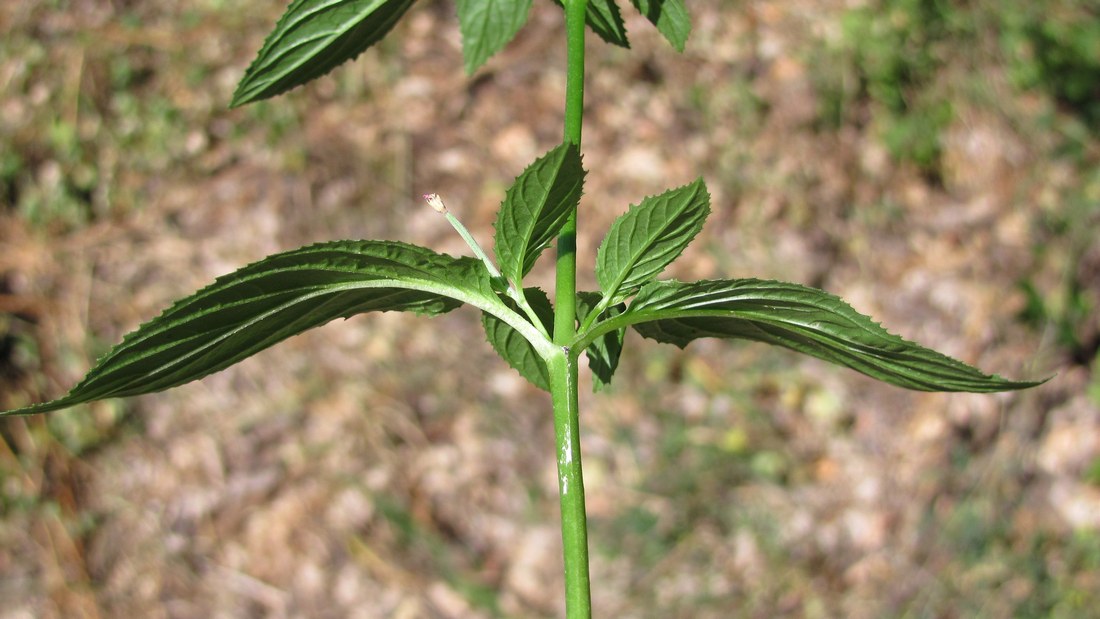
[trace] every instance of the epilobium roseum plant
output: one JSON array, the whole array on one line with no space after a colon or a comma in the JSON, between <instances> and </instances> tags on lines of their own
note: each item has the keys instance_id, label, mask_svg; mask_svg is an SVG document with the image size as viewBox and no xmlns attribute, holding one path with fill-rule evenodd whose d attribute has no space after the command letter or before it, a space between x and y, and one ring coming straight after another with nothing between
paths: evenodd
<instances>
[{"instance_id":1,"label":"epilobium roseum plant","mask_svg":"<svg viewBox=\"0 0 1100 619\"><path fill-rule=\"evenodd\" d=\"M427 248L393 241L332 241L274 255L227 275L174 305L124 338L65 397L3 413L12 416L41 413L99 399L143 394L170 388L214 373L291 336L338 318L373 311L407 311L432 316L469 304L481 310L488 342L522 377L551 394L556 432L568 618L590 618L587 536L578 423L577 366L585 356L598 389L610 384L623 351L625 329L632 328L645 337L683 347L698 338L746 339L777 345L850 368L894 385L914 390L988 392L1022 389L1039 383L997 377L891 334L834 295L793 283L748 279L683 282L657 279L700 231L709 212L709 194L702 179L639 201L616 220L599 248L595 268L599 291L576 291L575 231L586 171L582 165L581 138L586 25L609 44L629 46L616 0L558 0L566 15L568 69L563 142L529 165L506 192L495 223L493 260L433 193L424 199L447 218L470 246L474 257L450 257ZM320 77L382 39L406 12L413 0L295 0L274 28L241 81L230 104L235 107L274 96ZM472 73L513 38L527 20L532 0L456 0L466 71ZM631 0L677 50L682 51L692 27L683 0ZM554 303L544 290L524 286L524 279L548 247L557 245Z\"/></svg>"}]
</instances>

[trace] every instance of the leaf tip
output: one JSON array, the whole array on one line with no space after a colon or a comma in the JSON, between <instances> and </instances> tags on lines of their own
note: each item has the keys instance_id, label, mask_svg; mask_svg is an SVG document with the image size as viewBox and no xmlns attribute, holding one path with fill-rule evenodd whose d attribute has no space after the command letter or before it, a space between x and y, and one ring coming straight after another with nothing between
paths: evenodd
<instances>
[{"instance_id":1,"label":"leaf tip","mask_svg":"<svg viewBox=\"0 0 1100 619\"><path fill-rule=\"evenodd\" d=\"M228 109L234 109L242 106L254 100L254 97L250 95L246 86L248 79L247 73L246 76L240 81L231 98L228 105Z\"/></svg>"},{"instance_id":2,"label":"leaf tip","mask_svg":"<svg viewBox=\"0 0 1100 619\"><path fill-rule=\"evenodd\" d=\"M467 59L464 64L464 72L467 77L472 77L482 65L484 63L480 61L474 61Z\"/></svg>"}]
</instances>

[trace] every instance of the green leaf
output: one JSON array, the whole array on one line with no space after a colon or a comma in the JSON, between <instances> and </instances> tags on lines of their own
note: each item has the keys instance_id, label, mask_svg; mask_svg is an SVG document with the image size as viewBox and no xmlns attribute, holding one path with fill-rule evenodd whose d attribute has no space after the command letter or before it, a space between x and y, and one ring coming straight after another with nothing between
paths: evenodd
<instances>
[{"instance_id":1,"label":"green leaf","mask_svg":"<svg viewBox=\"0 0 1100 619\"><path fill-rule=\"evenodd\" d=\"M514 38L517 32L525 25L532 2L528 0L457 0L457 9L461 33L466 73L471 74Z\"/></svg>"},{"instance_id":2,"label":"green leaf","mask_svg":"<svg viewBox=\"0 0 1100 619\"><path fill-rule=\"evenodd\" d=\"M611 305L624 300L633 294L643 285L652 280L683 251L699 232L709 212L709 193L700 179L691 184L668 191L660 195L648 197L616 220L598 250L596 272L600 287Z\"/></svg>"},{"instance_id":3,"label":"green leaf","mask_svg":"<svg viewBox=\"0 0 1100 619\"><path fill-rule=\"evenodd\" d=\"M234 107L274 96L326 74L337 66L357 56L386 35L411 5L414 0L295 0L280 19L238 85L229 106Z\"/></svg>"},{"instance_id":4,"label":"green leaf","mask_svg":"<svg viewBox=\"0 0 1100 619\"><path fill-rule=\"evenodd\" d=\"M606 42L625 48L629 48L628 38L619 7L614 0L589 0L586 9L586 22L590 28Z\"/></svg>"},{"instance_id":5,"label":"green leaf","mask_svg":"<svg viewBox=\"0 0 1100 619\"><path fill-rule=\"evenodd\" d=\"M631 0L634 5L650 22L654 24L670 44L679 52L683 52L692 27L690 17L682 0Z\"/></svg>"},{"instance_id":6,"label":"green leaf","mask_svg":"<svg viewBox=\"0 0 1100 619\"><path fill-rule=\"evenodd\" d=\"M531 334L537 333L499 300L481 263L471 258L453 258L421 247L395 242L371 241L342 241L318 244L269 257L220 278L211 285L175 303L161 315L139 327L100 360L71 392L60 399L2 414L27 414L44 412L99 399L151 393L186 383L227 367L289 337L339 318L371 311L408 311L429 315L447 312L464 302L493 313Z\"/></svg>"},{"instance_id":7,"label":"green leaf","mask_svg":"<svg viewBox=\"0 0 1100 619\"><path fill-rule=\"evenodd\" d=\"M549 372L541 356L528 339L512 326L490 313L483 313L483 325L488 341L500 356L526 379L538 388L549 391ZM523 291L527 301L547 332L553 332L554 310L546 293L539 288L528 288ZM504 301L516 311L515 305L509 298Z\"/></svg>"},{"instance_id":8,"label":"green leaf","mask_svg":"<svg viewBox=\"0 0 1100 619\"><path fill-rule=\"evenodd\" d=\"M577 147L565 142L537 160L521 173L507 192L495 225L495 250L502 274L519 289L524 276L530 271L541 252L549 246L579 203L585 174Z\"/></svg>"},{"instance_id":9,"label":"green leaf","mask_svg":"<svg viewBox=\"0 0 1100 619\"><path fill-rule=\"evenodd\" d=\"M625 337L625 326L610 331L597 338L587 347L585 351L594 379L593 383L594 391L598 391L609 386L619 361ZM599 292L578 292L576 309L578 322L585 321L589 313L599 306L602 296ZM622 313L625 309L625 304L618 304L606 310L604 314L609 317L614 317Z\"/></svg>"},{"instance_id":10,"label":"green leaf","mask_svg":"<svg viewBox=\"0 0 1100 619\"><path fill-rule=\"evenodd\" d=\"M590 29L602 38L605 42L625 48L629 48L628 38L619 7L614 0L590 0L586 6L586 22ZM564 8L563 0L554 0L557 5Z\"/></svg>"},{"instance_id":11,"label":"green leaf","mask_svg":"<svg viewBox=\"0 0 1100 619\"><path fill-rule=\"evenodd\" d=\"M841 299L823 291L790 283L752 279L651 283L641 290L626 312L611 323L628 322L643 336L684 347L693 340L704 337L748 339L781 346L850 368L882 381L905 388L924 391L993 392L1029 388L1041 382L1015 381L985 374L973 367L889 333L869 318L857 312Z\"/></svg>"}]
</instances>

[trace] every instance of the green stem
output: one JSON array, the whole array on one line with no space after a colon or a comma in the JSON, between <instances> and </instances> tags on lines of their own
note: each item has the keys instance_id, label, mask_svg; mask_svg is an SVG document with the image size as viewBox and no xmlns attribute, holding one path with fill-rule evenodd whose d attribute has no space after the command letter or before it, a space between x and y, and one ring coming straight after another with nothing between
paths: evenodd
<instances>
[{"instance_id":1,"label":"green stem","mask_svg":"<svg viewBox=\"0 0 1100 619\"><path fill-rule=\"evenodd\" d=\"M566 140L580 147L582 134L585 48L585 20L587 0L564 0L566 18L567 40L567 67L566 100L564 136Z\"/></svg>"},{"instance_id":2,"label":"green stem","mask_svg":"<svg viewBox=\"0 0 1100 619\"><path fill-rule=\"evenodd\" d=\"M576 335L576 244L577 214L574 210L557 238L556 301L553 341L561 349L546 359L549 372L558 459L558 472L566 596L566 619L591 619L591 605L586 511L581 461L577 382L578 376L577 356L568 348ZM580 147L583 112L586 0L564 0L567 36L567 71L564 139Z\"/></svg>"},{"instance_id":3,"label":"green stem","mask_svg":"<svg viewBox=\"0 0 1100 619\"><path fill-rule=\"evenodd\" d=\"M556 438L559 491L565 577L566 619L591 619L591 604L586 512L580 445L577 376L577 356L566 350L554 353L548 361Z\"/></svg>"},{"instance_id":4,"label":"green stem","mask_svg":"<svg viewBox=\"0 0 1100 619\"><path fill-rule=\"evenodd\" d=\"M567 67L564 139L580 148L582 132L585 46L585 17L587 0L564 0L567 36ZM571 341L576 330L575 316L576 276L576 247L577 213L573 211L557 237L556 287L556 302L554 340L559 346L565 346Z\"/></svg>"}]
</instances>

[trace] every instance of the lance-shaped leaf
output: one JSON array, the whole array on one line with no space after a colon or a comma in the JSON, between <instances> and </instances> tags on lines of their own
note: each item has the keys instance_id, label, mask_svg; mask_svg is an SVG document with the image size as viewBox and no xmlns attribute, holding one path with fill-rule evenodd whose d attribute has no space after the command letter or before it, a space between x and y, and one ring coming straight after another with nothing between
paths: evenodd
<instances>
[{"instance_id":1,"label":"lance-shaped leaf","mask_svg":"<svg viewBox=\"0 0 1100 619\"><path fill-rule=\"evenodd\" d=\"M471 74L491 57L510 42L527 21L532 0L456 0L461 34L466 73Z\"/></svg>"},{"instance_id":2,"label":"lance-shaped leaf","mask_svg":"<svg viewBox=\"0 0 1100 619\"><path fill-rule=\"evenodd\" d=\"M340 64L357 56L386 35L410 6L414 0L295 0L279 20L237 87L230 105L234 107L274 96L324 75Z\"/></svg>"},{"instance_id":3,"label":"lance-shaped leaf","mask_svg":"<svg viewBox=\"0 0 1100 619\"><path fill-rule=\"evenodd\" d=\"M585 174L577 147L568 142L557 147L533 163L520 174L507 192L495 225L495 250L502 274L518 288L542 251L548 247L579 203Z\"/></svg>"},{"instance_id":4,"label":"lance-shaped leaf","mask_svg":"<svg viewBox=\"0 0 1100 619\"><path fill-rule=\"evenodd\" d=\"M599 284L609 304L618 303L635 293L641 286L652 280L683 251L699 232L709 212L709 195L701 179L691 184L668 191L660 195L648 197L616 220L598 250L596 272Z\"/></svg>"},{"instance_id":5,"label":"lance-shaped leaf","mask_svg":"<svg viewBox=\"0 0 1100 619\"><path fill-rule=\"evenodd\" d=\"M613 375L617 368L624 341L625 327L621 327L607 332L598 337L587 347L585 351L593 377L593 389L598 391L609 386ZM597 292L578 292L576 310L577 320L583 323L591 312L599 306L603 296ZM619 304L609 308L604 312L607 318L612 318L622 313L625 309L625 305Z\"/></svg>"},{"instance_id":6,"label":"lance-shaped leaf","mask_svg":"<svg viewBox=\"0 0 1100 619\"><path fill-rule=\"evenodd\" d=\"M455 258L410 244L376 241L342 241L319 244L271 256L216 280L213 284L174 304L158 317L136 329L104 357L69 394L57 400L6 413L27 414L44 412L99 399L150 393L186 383L225 368L291 336L333 320L365 312L401 310L430 315L447 312L464 302L494 313L523 330L531 326L504 306L492 289L488 275L480 262L470 258Z\"/></svg>"},{"instance_id":7,"label":"lance-shaped leaf","mask_svg":"<svg viewBox=\"0 0 1100 619\"><path fill-rule=\"evenodd\" d=\"M923 391L994 392L1027 388L1041 383L1026 381L1013 381L984 373L962 362L893 335L837 297L823 291L790 283L752 279L686 282L653 282L642 289L624 314L610 321L606 328L624 323L632 324L643 336L683 347L695 339L706 337L753 340L781 346L850 368L893 385Z\"/></svg>"},{"instance_id":8,"label":"lance-shaped leaf","mask_svg":"<svg viewBox=\"0 0 1100 619\"><path fill-rule=\"evenodd\" d=\"M590 0L586 6L586 25L606 42L625 48L629 48L628 38L619 7L614 0ZM563 0L554 0L556 4L564 8Z\"/></svg>"},{"instance_id":9,"label":"lance-shaped leaf","mask_svg":"<svg viewBox=\"0 0 1100 619\"><path fill-rule=\"evenodd\" d=\"M631 0L634 5L650 22L654 24L670 44L679 52L683 52L692 27L690 17L682 0Z\"/></svg>"},{"instance_id":10,"label":"lance-shaped leaf","mask_svg":"<svg viewBox=\"0 0 1100 619\"><path fill-rule=\"evenodd\" d=\"M511 325L492 314L485 312L482 320L487 339L497 353L513 368L536 387L549 391L549 374L545 363L539 353L528 339ZM543 290L536 288L528 288L523 291L527 301L547 332L552 334L554 318L553 308L547 295ZM504 301L518 311L510 298Z\"/></svg>"}]
</instances>

